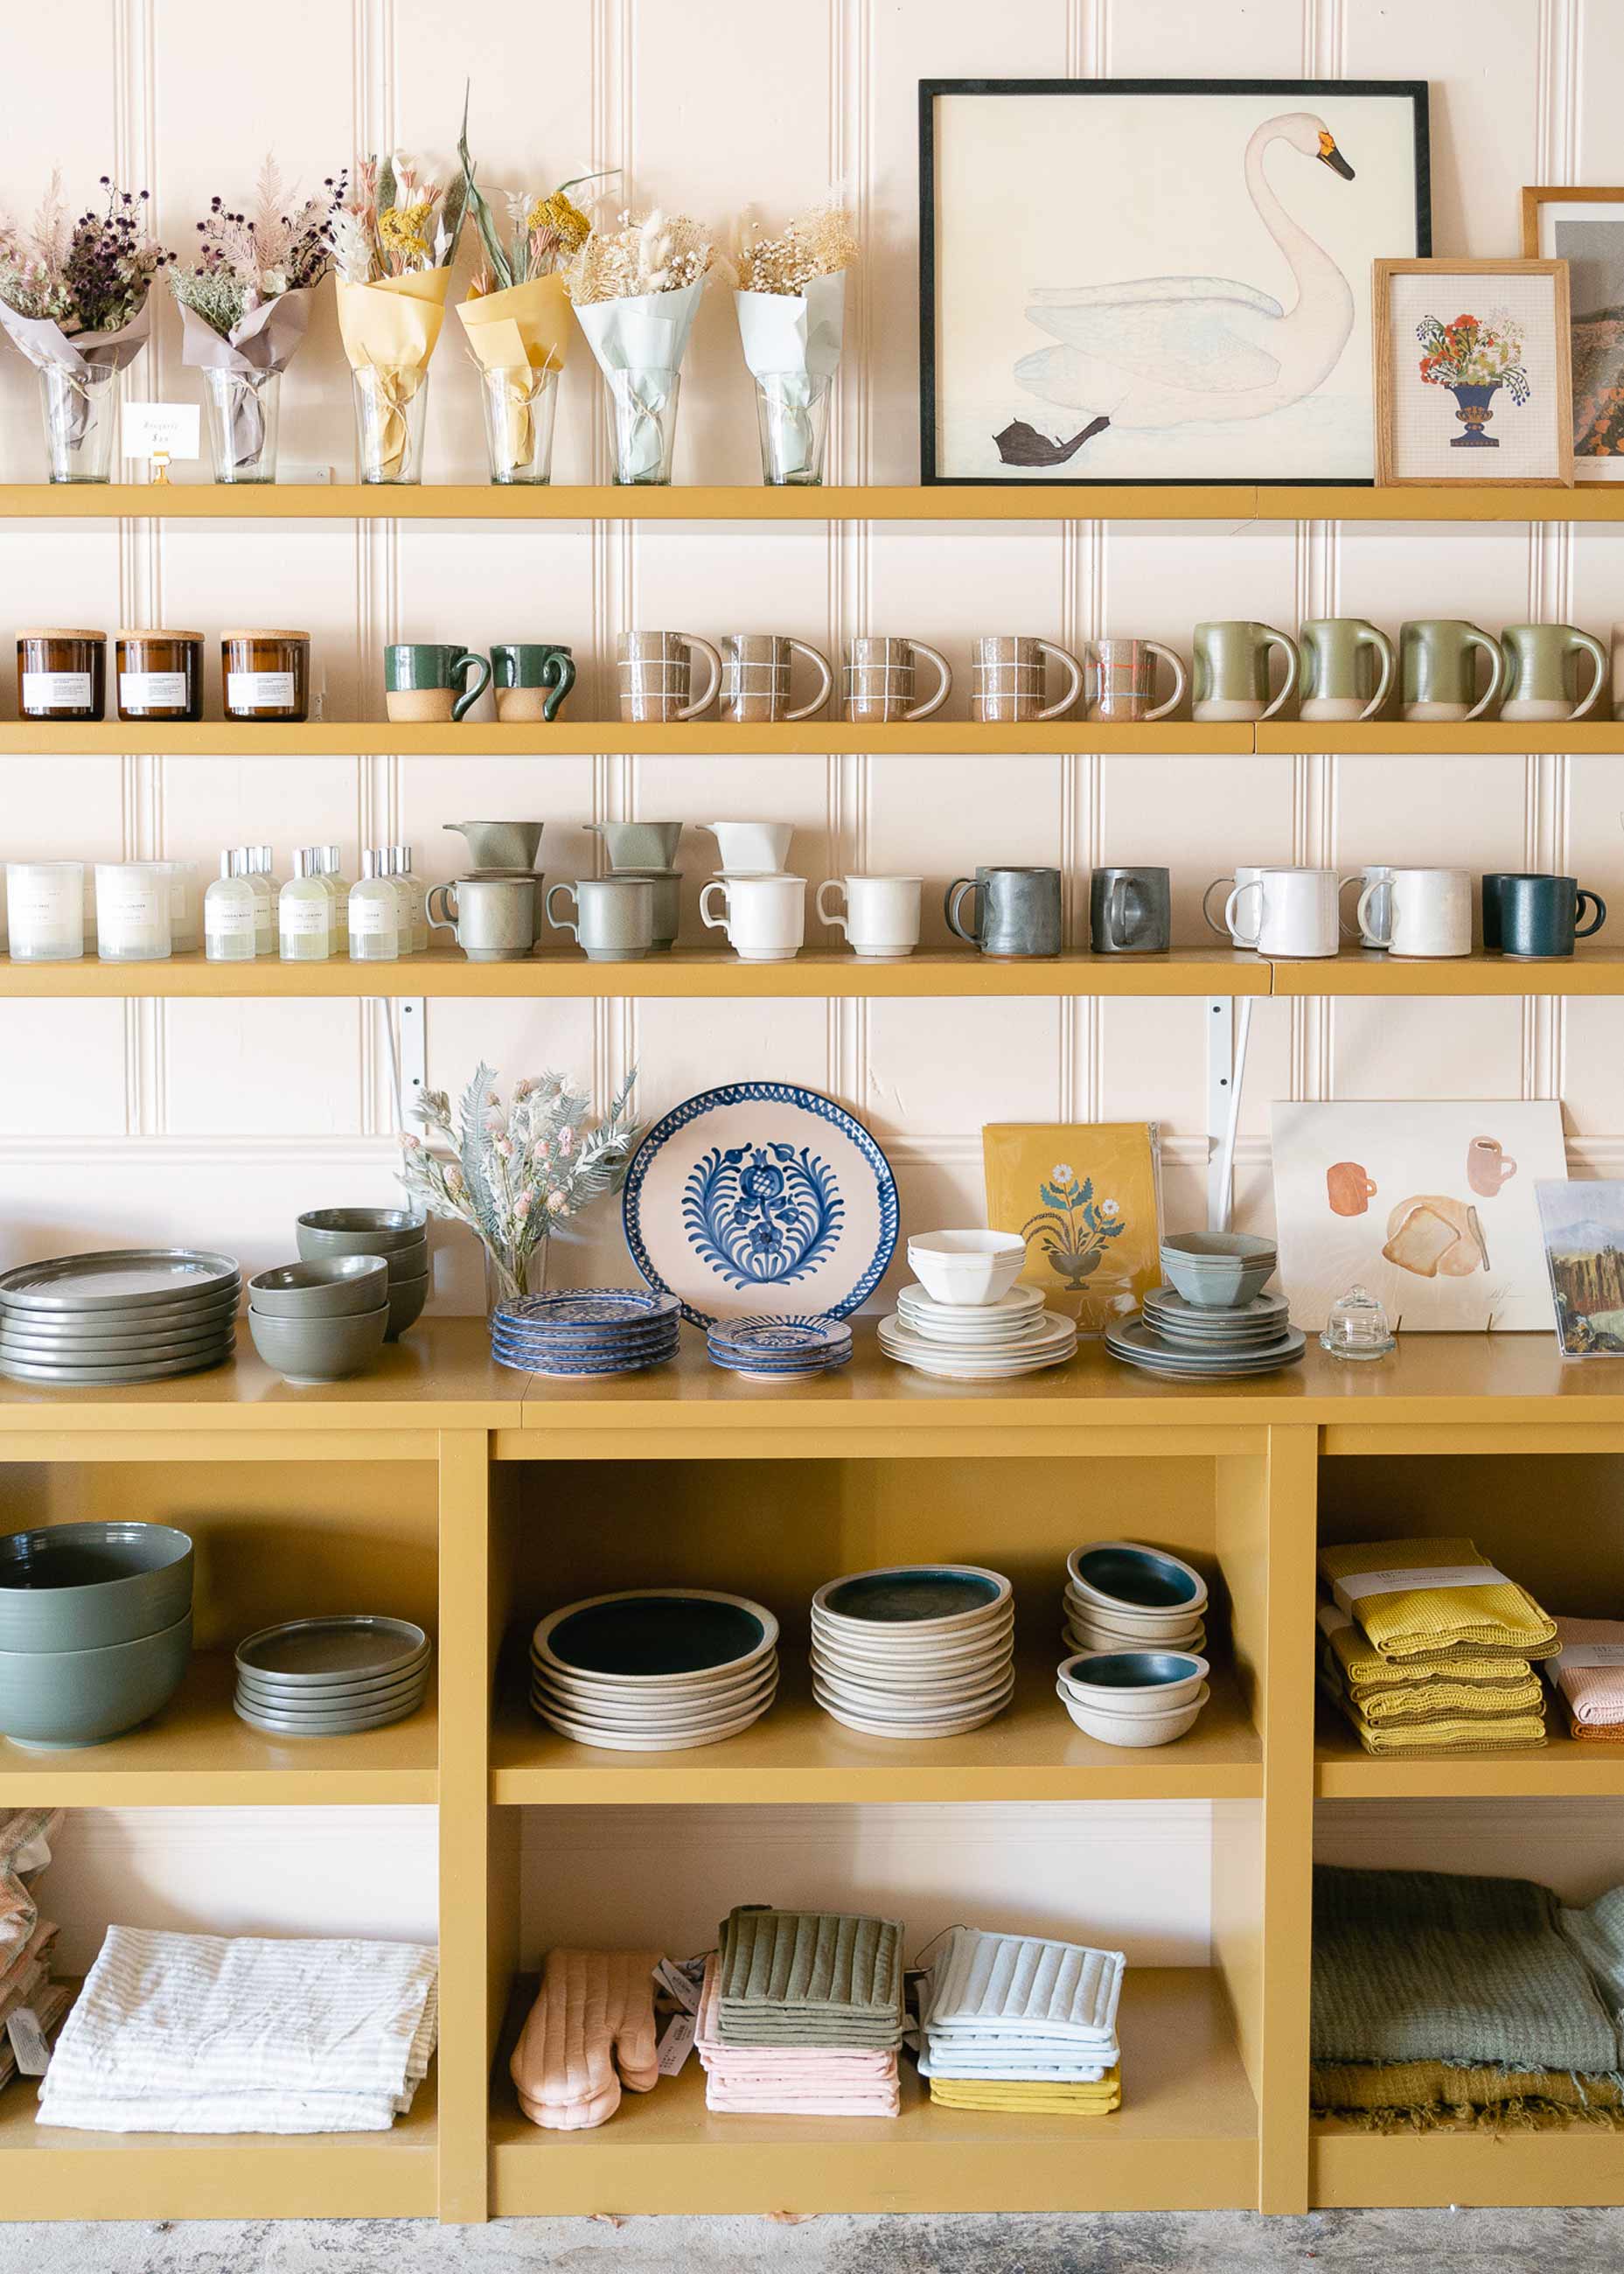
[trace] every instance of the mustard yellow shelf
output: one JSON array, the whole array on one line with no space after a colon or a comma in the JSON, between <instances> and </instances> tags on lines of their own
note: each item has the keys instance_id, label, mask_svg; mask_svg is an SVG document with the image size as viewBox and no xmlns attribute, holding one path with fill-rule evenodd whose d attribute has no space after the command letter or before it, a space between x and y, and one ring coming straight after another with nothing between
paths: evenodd
<instances>
[{"instance_id":1,"label":"mustard yellow shelf","mask_svg":"<svg viewBox=\"0 0 1624 2274\"><path fill-rule=\"evenodd\" d=\"M166 2134L99 2134L37 2126L38 2086L19 2077L0 2093L0 2216L9 2221L434 2218L437 2209L438 2120L436 2066L432 2064L410 2112L386 2133L355 2135L192 2136Z\"/></svg>"},{"instance_id":2,"label":"mustard yellow shelf","mask_svg":"<svg viewBox=\"0 0 1624 2274\"><path fill-rule=\"evenodd\" d=\"M1228 1670L1214 1671L1212 1701L1189 1738L1174 1747L1138 1751L1099 1744L1072 1726L1056 1694L1055 1668L1064 1654L1057 1639L1052 1653L1021 1663L1013 1704L996 1721L962 1738L907 1743L866 1737L845 1729L815 1703L806 1667L793 1661L801 1645L786 1645L780 1692L767 1717L736 1739L689 1752L638 1756L574 1744L549 1730L517 1696L498 1706L492 1732L491 1797L498 1805L1019 1801L1257 1799L1262 1789L1261 1752L1255 1730Z\"/></svg>"},{"instance_id":3,"label":"mustard yellow shelf","mask_svg":"<svg viewBox=\"0 0 1624 2274\"><path fill-rule=\"evenodd\" d=\"M1335 958L1273 961L1272 993L1276 997L1471 997L1477 998L1615 996L1624 993L1624 948L1604 942L1581 944L1571 957L1530 961L1477 952L1469 957L1430 960L1401 959L1380 952L1346 950Z\"/></svg>"},{"instance_id":4,"label":"mustard yellow shelf","mask_svg":"<svg viewBox=\"0 0 1624 2274\"><path fill-rule=\"evenodd\" d=\"M901 2116L868 2120L710 2115L698 2057L647 2096L626 2094L613 2120L591 2132L549 2132L530 2125L518 2109L506 2071L507 2032L493 2097L492 2195L492 2216L692 2213L733 2214L849 2212L1182 2210L1239 2208L1256 2204L1259 2119L1217 1975L1194 1969L1129 1970L1120 2007L1124 2084L1122 2109L1101 2119L981 2114L933 2106L910 2059L904 2057ZM535 1984L521 1982L513 2013L522 2015Z\"/></svg>"},{"instance_id":5,"label":"mustard yellow shelf","mask_svg":"<svg viewBox=\"0 0 1624 2274\"><path fill-rule=\"evenodd\" d=\"M1603 719L1566 724L1514 723L1490 719L1447 725L1387 720L1336 725L1317 722L1259 722L1251 729L1258 755L1337 755L1351 757L1450 755L1617 755L1624 751L1624 721Z\"/></svg>"},{"instance_id":6,"label":"mustard yellow shelf","mask_svg":"<svg viewBox=\"0 0 1624 2274\"><path fill-rule=\"evenodd\" d=\"M342 757L379 755L492 756L564 757L594 755L653 755L727 757L806 755L983 756L1086 752L1215 756L1249 754L1254 747L1251 725L1104 725L1076 720L1044 725L980 725L958 720L860 727L834 720L746 727L710 720L650 726L561 719L553 725L457 724L425 726L372 721L289 725L217 722L150 727L115 720L54 726L28 721L0 723L0 756L149 755Z\"/></svg>"},{"instance_id":7,"label":"mustard yellow shelf","mask_svg":"<svg viewBox=\"0 0 1624 2274\"><path fill-rule=\"evenodd\" d=\"M1393 2209L1468 2207L1610 2206L1624 2205L1624 2135L1585 2122L1538 2124L1522 2127L1450 2126L1425 2134L1375 2135L1330 2120L1315 2123L1311 2133L1310 2165L1312 2200L1318 2207Z\"/></svg>"}]
</instances>

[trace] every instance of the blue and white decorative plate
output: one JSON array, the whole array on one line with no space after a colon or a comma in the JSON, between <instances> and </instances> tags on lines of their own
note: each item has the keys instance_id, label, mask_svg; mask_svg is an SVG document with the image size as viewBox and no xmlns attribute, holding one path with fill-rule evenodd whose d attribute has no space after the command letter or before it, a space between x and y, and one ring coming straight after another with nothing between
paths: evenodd
<instances>
[{"instance_id":1,"label":"blue and white decorative plate","mask_svg":"<svg viewBox=\"0 0 1624 2274\"><path fill-rule=\"evenodd\" d=\"M742 1081L703 1092L678 1105L645 1135L629 1167L623 1193L623 1224L632 1260L650 1286L673 1295L690 1322L706 1329L717 1320L848 1315L875 1290L890 1262L898 1238L898 1194L892 1170L870 1132L836 1102L797 1085Z\"/></svg>"},{"instance_id":2,"label":"blue and white decorative plate","mask_svg":"<svg viewBox=\"0 0 1624 2274\"><path fill-rule=\"evenodd\" d=\"M501 1326L530 1330L557 1329L583 1339L613 1336L617 1331L675 1319L679 1306L670 1296L634 1288L586 1288L530 1295L498 1307L492 1316Z\"/></svg>"},{"instance_id":3,"label":"blue and white decorative plate","mask_svg":"<svg viewBox=\"0 0 1624 2274\"><path fill-rule=\"evenodd\" d=\"M820 1362L832 1356L849 1354L853 1332L846 1321L823 1316L792 1315L782 1318L758 1316L718 1321L710 1331L708 1341L712 1352L769 1360Z\"/></svg>"}]
</instances>

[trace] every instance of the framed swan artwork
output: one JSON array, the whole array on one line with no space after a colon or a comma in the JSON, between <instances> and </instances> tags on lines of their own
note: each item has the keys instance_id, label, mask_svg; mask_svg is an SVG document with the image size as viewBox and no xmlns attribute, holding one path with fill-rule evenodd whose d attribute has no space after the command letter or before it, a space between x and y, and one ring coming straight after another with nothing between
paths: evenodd
<instances>
[{"instance_id":1,"label":"framed swan artwork","mask_svg":"<svg viewBox=\"0 0 1624 2274\"><path fill-rule=\"evenodd\" d=\"M1431 252L1427 86L1410 80L929 80L921 82L921 478L926 484L1370 484L1376 468L1371 274L1377 257L1421 258Z\"/></svg>"}]
</instances>

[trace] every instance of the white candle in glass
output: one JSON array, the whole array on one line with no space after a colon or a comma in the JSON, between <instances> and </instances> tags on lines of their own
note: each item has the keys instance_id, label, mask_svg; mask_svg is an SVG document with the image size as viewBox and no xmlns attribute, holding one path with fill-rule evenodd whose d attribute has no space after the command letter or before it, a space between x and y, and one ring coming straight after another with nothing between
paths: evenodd
<instances>
[{"instance_id":1,"label":"white candle in glass","mask_svg":"<svg viewBox=\"0 0 1624 2274\"><path fill-rule=\"evenodd\" d=\"M6 872L10 953L13 960L76 960L83 957L85 941L84 864L78 861L7 862Z\"/></svg>"},{"instance_id":2,"label":"white candle in glass","mask_svg":"<svg viewBox=\"0 0 1624 2274\"><path fill-rule=\"evenodd\" d=\"M171 952L170 864L162 861L96 864L96 908L99 957L106 960L143 960L168 959Z\"/></svg>"}]
</instances>

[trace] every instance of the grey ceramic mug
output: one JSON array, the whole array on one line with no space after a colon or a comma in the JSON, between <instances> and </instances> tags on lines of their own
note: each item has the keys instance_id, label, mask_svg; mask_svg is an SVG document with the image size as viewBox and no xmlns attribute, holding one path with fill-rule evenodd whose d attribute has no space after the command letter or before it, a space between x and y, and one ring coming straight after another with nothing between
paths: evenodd
<instances>
[{"instance_id":1,"label":"grey ceramic mug","mask_svg":"<svg viewBox=\"0 0 1624 2274\"><path fill-rule=\"evenodd\" d=\"M947 924L957 936L993 957L1051 957L1060 954L1062 941L1061 873L1049 867L981 867L977 869L974 877L959 878L948 887L944 904ZM960 922L960 911L967 894L976 896L971 929Z\"/></svg>"},{"instance_id":2,"label":"grey ceramic mug","mask_svg":"<svg viewBox=\"0 0 1624 2274\"><path fill-rule=\"evenodd\" d=\"M545 901L548 923L575 937L590 960L643 960L653 945L655 893L648 879L613 876L606 878L560 881L548 889ZM572 922L555 913L554 902L560 894L569 894L575 902L577 922Z\"/></svg>"},{"instance_id":3,"label":"grey ceramic mug","mask_svg":"<svg viewBox=\"0 0 1624 2274\"><path fill-rule=\"evenodd\" d=\"M540 879L533 875L495 877L462 877L432 886L426 897L426 914L431 929L449 929L470 961L488 962L525 960L530 953L537 936L536 887ZM438 897L440 913L434 912Z\"/></svg>"},{"instance_id":4,"label":"grey ceramic mug","mask_svg":"<svg viewBox=\"0 0 1624 2274\"><path fill-rule=\"evenodd\" d=\"M1090 878L1090 945L1094 954L1164 953L1169 951L1171 915L1170 873L1166 867L1096 867Z\"/></svg>"}]
</instances>

